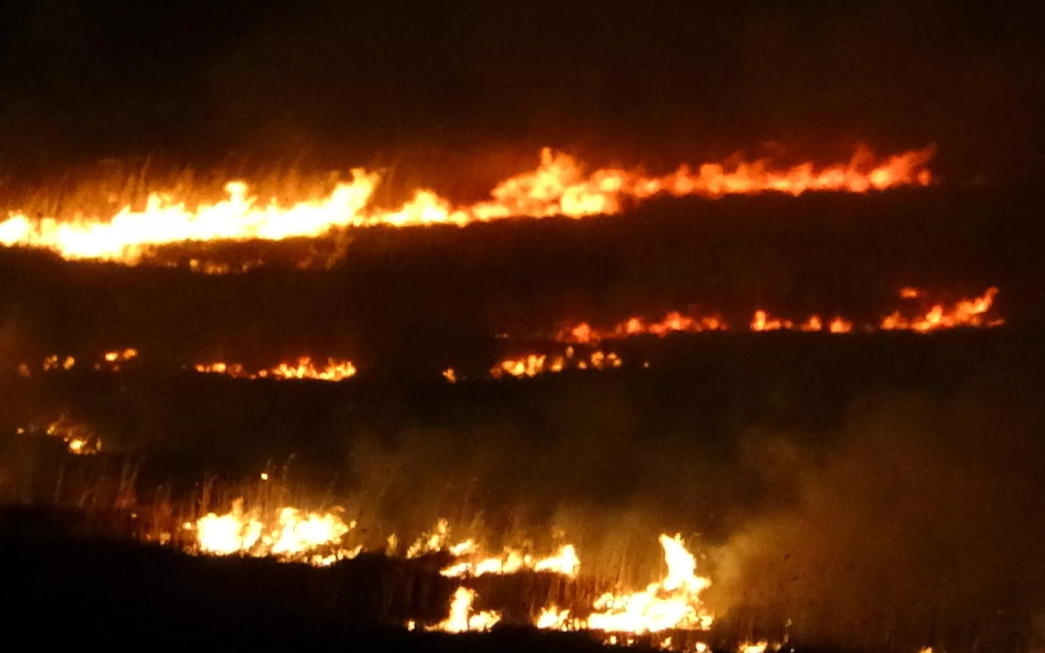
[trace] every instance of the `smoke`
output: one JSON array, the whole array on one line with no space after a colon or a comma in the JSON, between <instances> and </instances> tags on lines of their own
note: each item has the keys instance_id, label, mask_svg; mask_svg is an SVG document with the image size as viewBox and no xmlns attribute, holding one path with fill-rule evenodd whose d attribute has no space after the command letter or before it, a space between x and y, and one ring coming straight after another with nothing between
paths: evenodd
<instances>
[{"instance_id":1,"label":"smoke","mask_svg":"<svg viewBox=\"0 0 1045 653\"><path fill-rule=\"evenodd\" d=\"M761 467L761 481L784 497L753 515L721 545L712 550L715 584L708 593L708 602L721 614L752 609L792 621L796 628L832 628L836 639L855 624L883 639L894 635L900 624L914 624L926 634L934 628L953 638L955 628L974 631L1001 618L1013 628L1028 624L1042 607L1045 591L1045 523L1041 518L1045 500L1040 470L1045 459L1038 409L1018 392L1000 393L996 385L981 383L955 397L943 399L920 396L881 396L855 408L840 438L827 449L795 445L786 438L761 440L750 447L765 454L750 459Z\"/></svg>"}]
</instances>

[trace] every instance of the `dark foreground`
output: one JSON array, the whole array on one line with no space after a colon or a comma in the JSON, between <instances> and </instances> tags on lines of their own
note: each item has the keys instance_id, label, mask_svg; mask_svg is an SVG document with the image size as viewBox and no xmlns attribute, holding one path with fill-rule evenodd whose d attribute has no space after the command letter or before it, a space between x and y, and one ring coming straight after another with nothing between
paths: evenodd
<instances>
[{"instance_id":1,"label":"dark foreground","mask_svg":"<svg viewBox=\"0 0 1045 653\"><path fill-rule=\"evenodd\" d=\"M194 556L176 550L111 538L88 537L74 532L84 515L7 506L0 514L0 567L6 595L14 599L3 610L8 624L47 616L61 620L65 633L82 638L137 632L210 646L228 640L318 646L354 646L366 650L485 651L605 651L608 637L599 633L541 631L526 625L547 601L568 605L589 601L593 587L582 578L574 581L553 575L532 573L465 580L479 593L475 609L499 609L505 619L489 633L449 634L424 630L446 618L452 592L461 582L438 575L443 560L435 555L407 561L369 553L324 569L263 559ZM631 646L658 649L669 635L672 650L695 650L696 642L707 642L713 650L734 651L751 641L788 642L785 651L919 651L926 642L935 642L938 651L1036 651L1041 642L1022 624L1001 618L971 624L946 624L935 621L885 622L866 617L861 623L825 624L788 629L742 609L719 619L710 633L674 632L630 639ZM412 620L418 626L411 632L404 625Z\"/></svg>"}]
</instances>

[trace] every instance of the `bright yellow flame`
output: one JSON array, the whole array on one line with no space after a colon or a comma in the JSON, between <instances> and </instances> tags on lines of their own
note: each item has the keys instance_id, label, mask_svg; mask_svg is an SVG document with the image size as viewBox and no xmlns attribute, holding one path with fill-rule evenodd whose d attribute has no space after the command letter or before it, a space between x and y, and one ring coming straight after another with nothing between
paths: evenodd
<instances>
[{"instance_id":1,"label":"bright yellow flame","mask_svg":"<svg viewBox=\"0 0 1045 653\"><path fill-rule=\"evenodd\" d=\"M510 358L503 361L490 370L491 377L497 379L506 376L510 376L518 378L533 377L546 373L557 373L569 368L583 370L592 369L603 370L622 367L622 359L614 352L593 351L587 358L576 356L572 347L568 347L563 355L531 354L518 358Z\"/></svg>"},{"instance_id":2,"label":"bright yellow flame","mask_svg":"<svg viewBox=\"0 0 1045 653\"><path fill-rule=\"evenodd\" d=\"M605 593L594 602L595 612L588 616L587 625L589 629L609 632L638 634L675 629L709 629L714 617L704 611L699 594L711 584L709 578L695 576L696 563L693 555L686 550L679 536L673 538L661 534L660 540L668 567L668 575L663 581L650 584L645 591L628 594Z\"/></svg>"},{"instance_id":3,"label":"bright yellow flame","mask_svg":"<svg viewBox=\"0 0 1045 653\"><path fill-rule=\"evenodd\" d=\"M241 180L225 184L226 199L212 204L201 204L191 209L170 194L152 193L140 212L126 206L114 216L85 216L78 212L73 220L61 221L53 217L31 220L22 212L13 212L0 225L0 245L46 248L68 259L112 260L135 265L157 245L219 241L270 240L321 236L334 229L383 225L399 227L439 224L465 225L473 222L518 217L542 217L562 215L576 218L620 212L625 200L643 200L656 195L719 197L723 195L774 192L796 195L809 191L842 191L859 193L905 185L928 185L932 178L927 166L933 150L911 151L891 157L876 166L868 149L860 147L849 163L818 169L810 163L776 170L765 160L739 163L728 168L721 164L703 164L694 171L686 165L662 178L620 169L602 169L586 174L582 165L569 156L543 149L538 169L505 180L491 191L491 200L457 208L431 191L419 190L399 210L366 210L380 177L361 169L351 170L352 182L338 184L328 197L281 206L276 200L259 201ZM225 270L198 263L194 268L218 273Z\"/></svg>"},{"instance_id":4,"label":"bright yellow flame","mask_svg":"<svg viewBox=\"0 0 1045 653\"><path fill-rule=\"evenodd\" d=\"M216 362L193 365L196 372L225 375L234 378L247 379L270 378L282 380L295 379L306 379L335 382L340 381L353 377L357 372L354 364L349 361L329 358L324 366L317 366L310 357L304 356L291 363L283 362L274 367L254 372L247 371L242 364L234 363Z\"/></svg>"},{"instance_id":5,"label":"bright yellow flame","mask_svg":"<svg viewBox=\"0 0 1045 653\"><path fill-rule=\"evenodd\" d=\"M553 630L567 630L569 627L569 618L570 610L559 611L554 605L547 608L543 608L535 623L538 629Z\"/></svg>"},{"instance_id":6,"label":"bright yellow flame","mask_svg":"<svg viewBox=\"0 0 1045 653\"><path fill-rule=\"evenodd\" d=\"M429 630L439 630L450 633L458 633L470 631L486 631L493 627L500 619L500 613L493 611L485 611L474 614L471 607L476 595L475 591L464 587L459 587L452 598L449 617Z\"/></svg>"},{"instance_id":7,"label":"bright yellow flame","mask_svg":"<svg viewBox=\"0 0 1045 653\"><path fill-rule=\"evenodd\" d=\"M570 544L563 545L555 554L544 558L536 558L532 555L523 553L511 548L505 548L500 556L483 557L471 539L448 550L457 558L469 554L474 560L457 562L440 571L443 576L454 577L511 574L526 570L541 572L562 574L571 577L576 576L581 565L574 546Z\"/></svg>"},{"instance_id":8,"label":"bright yellow flame","mask_svg":"<svg viewBox=\"0 0 1045 653\"><path fill-rule=\"evenodd\" d=\"M99 453L102 449L102 440L85 424L75 422L63 415L49 425L45 433L50 436L60 438L65 442L69 452L76 455L89 455Z\"/></svg>"},{"instance_id":9,"label":"bright yellow flame","mask_svg":"<svg viewBox=\"0 0 1045 653\"><path fill-rule=\"evenodd\" d=\"M673 311L659 321L648 321L641 317L632 317L608 329L600 329L584 322L561 329L555 335L559 342L578 344L596 344L604 340L644 335L663 336L670 333L699 333L709 331L727 330L729 325L719 316L689 317ZM866 325L861 328L865 331L886 330L908 330L918 332L965 327L995 327L1005 323L1000 319L987 319L986 314L992 307L998 288L990 288L980 297L960 300L952 306L936 304L923 313L909 318L897 311L885 318L877 325ZM815 314L799 324L791 320L772 316L766 310L758 309L754 314L748 328L755 333L783 330L795 330L805 332L821 332L825 330L823 318ZM526 358L504 361L494 375L532 376L543 372L546 365L539 355L532 355ZM847 334L853 331L855 323L836 315L827 325L827 331L833 334ZM903 299L923 298L925 292L912 288L903 288L900 293Z\"/></svg>"},{"instance_id":10,"label":"bright yellow flame","mask_svg":"<svg viewBox=\"0 0 1045 653\"><path fill-rule=\"evenodd\" d=\"M338 547L342 539L355 525L354 521L347 524L336 514L306 512L286 506L277 512L276 519L267 526L256 513L244 514L242 498L233 502L231 511L225 515L209 514L199 519L195 525L197 545L201 552L214 555L246 554L259 557L272 556L287 560L299 560L322 566L331 564L339 559L355 557L362 548L348 549ZM326 550L334 551L324 556L320 552ZM187 531L194 527L189 522Z\"/></svg>"},{"instance_id":11,"label":"bright yellow flame","mask_svg":"<svg viewBox=\"0 0 1045 653\"><path fill-rule=\"evenodd\" d=\"M897 311L883 319L880 326L881 330L910 330L921 333L938 330L962 327L992 327L1004 324L1002 319L987 320L985 315L991 308L999 289L991 287L981 296L971 299L963 299L950 306L938 303L922 313L908 319ZM907 299L910 289L904 289L901 294ZM913 296L920 297L921 293Z\"/></svg>"},{"instance_id":12,"label":"bright yellow flame","mask_svg":"<svg viewBox=\"0 0 1045 653\"><path fill-rule=\"evenodd\" d=\"M439 519L434 527L430 532L426 533L407 549L407 558L415 558L424 555L441 551L445 546L448 539L450 530L449 523L446 519Z\"/></svg>"}]
</instances>

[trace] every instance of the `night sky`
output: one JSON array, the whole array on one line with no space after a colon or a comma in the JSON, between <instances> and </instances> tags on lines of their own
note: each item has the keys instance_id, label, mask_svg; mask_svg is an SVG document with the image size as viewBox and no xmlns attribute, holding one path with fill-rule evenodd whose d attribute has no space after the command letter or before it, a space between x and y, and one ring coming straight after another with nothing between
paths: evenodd
<instances>
[{"instance_id":1,"label":"night sky","mask_svg":"<svg viewBox=\"0 0 1045 653\"><path fill-rule=\"evenodd\" d=\"M726 155L736 150L763 151L773 142L801 155L837 159L862 140L882 151L938 144L940 168L956 180L1033 178L1045 169L1039 116L1045 103L1041 10L981 4L974 8L943 0L916 2L882 0L864 3L650 1L599 3L521 1L457 4L395 0L362 3L150 2L43 1L13 3L0 26L0 164L9 173L26 174L104 159L154 155L205 168L230 154L276 159L306 157L338 169L379 157L450 154L469 156L504 150L534 154L541 144L565 148L589 157L664 165Z\"/></svg>"}]
</instances>

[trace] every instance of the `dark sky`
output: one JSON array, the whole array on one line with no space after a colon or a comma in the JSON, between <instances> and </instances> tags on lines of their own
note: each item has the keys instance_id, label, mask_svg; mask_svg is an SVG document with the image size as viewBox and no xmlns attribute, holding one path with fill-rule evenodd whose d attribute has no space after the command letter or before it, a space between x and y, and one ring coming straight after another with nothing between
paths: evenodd
<instances>
[{"instance_id":1,"label":"dark sky","mask_svg":"<svg viewBox=\"0 0 1045 653\"><path fill-rule=\"evenodd\" d=\"M187 163L205 166L231 152L265 158L307 156L341 167L371 158L418 151L468 153L504 147L529 151L546 144L635 161L691 161L773 141L810 154L846 151L859 139L884 150L938 143L941 163L962 178L982 174L993 180L1045 171L1039 118L1045 105L1041 10L945 1L878 0L862 3L654 0L598 3L521 1L453 4L428 0L311 3L127 1L39 0L10 3L0 27L0 167L28 170L154 153Z\"/></svg>"}]
</instances>

